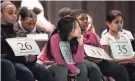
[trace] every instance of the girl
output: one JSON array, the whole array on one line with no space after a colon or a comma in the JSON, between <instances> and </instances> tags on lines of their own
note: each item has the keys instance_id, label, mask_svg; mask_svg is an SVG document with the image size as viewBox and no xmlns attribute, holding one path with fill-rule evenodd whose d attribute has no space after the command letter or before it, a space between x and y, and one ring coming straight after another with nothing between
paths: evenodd
<instances>
[{"instance_id":1,"label":"girl","mask_svg":"<svg viewBox=\"0 0 135 81\"><path fill-rule=\"evenodd\" d=\"M20 16L20 20L14 24L14 30L16 33L18 37L26 37L26 34L35 33L39 33L44 32L43 29L39 28L36 27L37 17L37 16L40 12L40 9L36 8L35 8L32 10L31 10L26 7L21 7L19 11L19 12L18 16Z\"/></svg>"},{"instance_id":2,"label":"girl","mask_svg":"<svg viewBox=\"0 0 135 81\"><path fill-rule=\"evenodd\" d=\"M89 57L86 56L85 59L85 63L87 67L88 71L88 77L90 81L102 81L102 75L109 76L113 77L116 81L128 81L128 76L126 71L125 68L120 65L115 63L111 61L101 59ZM80 9L77 9L71 13L71 16L76 17L80 24L81 28L84 38L84 44L90 45L101 48L101 46L99 40L99 39L95 33L93 33L91 29L87 30L88 24L88 20L87 13L84 11ZM101 73L102 71L102 74Z\"/></svg>"},{"instance_id":3,"label":"girl","mask_svg":"<svg viewBox=\"0 0 135 81\"><path fill-rule=\"evenodd\" d=\"M29 9L33 10L34 8L35 7L40 9L41 11L37 16L37 20L36 27L43 29L44 32L48 33L52 32L52 31L54 28L55 27L54 24L53 24L45 18L44 14L46 13L43 13L47 11L44 10L44 8L39 0L29 0L31 1L27 0L22 0L21 3L21 7L27 7ZM31 3L32 3L32 4L31 5Z\"/></svg>"},{"instance_id":4,"label":"girl","mask_svg":"<svg viewBox=\"0 0 135 81\"><path fill-rule=\"evenodd\" d=\"M16 81L16 73L15 68L13 64L13 62L10 62L15 58L11 57L12 53L10 46L8 45L5 39L10 37L14 37L15 35L13 31L13 23L15 23L17 19L17 10L15 5L9 1L5 1L1 3L1 81Z\"/></svg>"},{"instance_id":5,"label":"girl","mask_svg":"<svg viewBox=\"0 0 135 81\"><path fill-rule=\"evenodd\" d=\"M83 63L84 59L83 39L83 36L81 34L80 26L78 21L74 18L70 17L65 17L60 19L56 28L52 34L48 42L45 47L42 51L38 58L41 62L46 64L46 60L45 56L47 56L49 60L54 61L58 64L56 65L60 67L58 68L54 68L53 67L53 65L51 66L53 69L52 68L53 73L54 71L55 77L59 77L62 79L58 81L67 81L68 70L70 74L78 76L77 77L77 81L87 81L87 70L85 64ZM68 69L60 69L64 67ZM60 72L56 70L61 70ZM60 75L62 76L59 76Z\"/></svg>"},{"instance_id":6,"label":"girl","mask_svg":"<svg viewBox=\"0 0 135 81\"><path fill-rule=\"evenodd\" d=\"M106 34L102 37L100 42L104 49L109 55L112 59L113 58L113 61L119 62L120 63L125 62L129 63L127 62L135 62L135 56L134 56L130 58L118 59L114 59L113 57L112 56L112 52L110 50L110 46L109 41L114 40L128 40L129 42L129 38L127 36L120 32L122 24L123 24L123 20L121 12L117 10L114 10L110 11L107 15L107 26L109 30ZM131 81L135 81L135 74L133 77L133 73L135 73L135 66L134 66L131 64L127 65L125 65L129 74Z\"/></svg>"},{"instance_id":7,"label":"girl","mask_svg":"<svg viewBox=\"0 0 135 81\"><path fill-rule=\"evenodd\" d=\"M26 56L20 56L16 57L17 59L16 63L15 64L16 71L17 75L17 79L21 81L35 81L36 78L39 81L50 81L54 80L52 78L53 75L50 73L52 72L50 72L40 64L36 63L37 59L36 60L37 56L33 55L30 55ZM19 37L26 37L26 34L35 33L40 33L40 31L37 27L36 29L37 14L41 12L40 11L38 8L35 8L32 10L27 9L27 7L22 7L19 12L19 16L21 17L21 20L15 23L14 26L14 30L18 38Z\"/></svg>"}]
</instances>

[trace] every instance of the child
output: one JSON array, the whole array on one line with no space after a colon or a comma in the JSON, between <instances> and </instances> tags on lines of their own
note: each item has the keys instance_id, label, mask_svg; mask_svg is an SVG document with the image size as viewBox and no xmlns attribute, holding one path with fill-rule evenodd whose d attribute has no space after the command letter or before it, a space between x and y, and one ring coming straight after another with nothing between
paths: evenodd
<instances>
[{"instance_id":1,"label":"child","mask_svg":"<svg viewBox=\"0 0 135 81\"><path fill-rule=\"evenodd\" d=\"M134 56L130 58L119 59L115 59L112 57L112 53L110 47L109 41L114 40L126 40L130 41L130 39L126 36L128 35L124 35L121 31L120 33L121 27L123 25L123 21L122 14L119 10L111 10L107 15L107 21L106 19L107 23L107 26L109 30L106 34L102 37L100 42L105 51L108 53L111 58L113 58L113 61L119 62L120 63L125 62L129 63L128 62L132 63L130 62L135 62L135 56ZM135 66L134 66L131 64L127 65L125 65L129 74L130 79L131 81L135 81L135 75L133 76L134 71L135 73Z\"/></svg>"},{"instance_id":2,"label":"child","mask_svg":"<svg viewBox=\"0 0 135 81\"><path fill-rule=\"evenodd\" d=\"M109 76L113 77L116 81L128 81L128 76L126 71L124 67L118 64L111 61L100 59L96 58L92 58L87 56L85 58L85 63L87 67L88 71L88 76L89 80L94 81L102 81L102 73L105 76ZM71 16L76 17L78 20L80 24L83 36L84 36L84 44L90 45L101 48L101 47L98 36L94 33L91 29L87 30L88 24L89 24L88 21L87 13L84 11L80 9L77 9L71 13Z\"/></svg>"},{"instance_id":3,"label":"child","mask_svg":"<svg viewBox=\"0 0 135 81\"><path fill-rule=\"evenodd\" d=\"M5 39L9 37L13 37L14 36L13 27L13 23L15 23L17 19L17 10L15 5L9 1L5 1L1 3L1 81L16 81L16 73L15 68L13 64L13 62L11 62L14 58L9 55L12 55L12 52L10 47L7 43Z\"/></svg>"},{"instance_id":4,"label":"child","mask_svg":"<svg viewBox=\"0 0 135 81\"><path fill-rule=\"evenodd\" d=\"M38 58L42 63L43 64L47 63L46 62L46 57L44 56L47 56L49 60L54 61L58 64L56 65L60 67L59 68L54 68L52 70L56 76L56 77L60 77L59 81L67 81L68 70L70 74L78 76L77 77L77 81L87 81L87 70L85 64L83 63L84 59L84 55L83 40L83 36L81 34L80 26L78 20L77 22L76 18L68 17L64 17L60 19L56 28L53 32L48 42L45 47L42 51ZM61 68L62 66L62 68L64 67L68 69L60 69ZM61 70L61 72L60 72L56 70ZM53 67L53 66L54 65L50 66ZM64 52L65 51L67 52ZM62 76L59 76L60 75Z\"/></svg>"}]
</instances>

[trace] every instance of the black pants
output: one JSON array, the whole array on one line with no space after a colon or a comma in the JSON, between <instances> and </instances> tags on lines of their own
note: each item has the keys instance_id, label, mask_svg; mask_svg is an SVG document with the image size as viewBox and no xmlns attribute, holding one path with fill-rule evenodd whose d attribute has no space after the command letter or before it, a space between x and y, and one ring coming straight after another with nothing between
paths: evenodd
<instances>
[{"instance_id":1,"label":"black pants","mask_svg":"<svg viewBox=\"0 0 135 81\"><path fill-rule=\"evenodd\" d=\"M16 74L14 66L11 62L5 59L1 59L1 81L16 81Z\"/></svg>"},{"instance_id":2,"label":"black pants","mask_svg":"<svg viewBox=\"0 0 135 81\"><path fill-rule=\"evenodd\" d=\"M36 78L38 81L53 81L53 76L49 70L48 70L43 66L37 63L33 66L31 67L25 65L20 63L16 63L15 66L16 70L17 78L19 81L35 81Z\"/></svg>"},{"instance_id":3,"label":"black pants","mask_svg":"<svg viewBox=\"0 0 135 81\"><path fill-rule=\"evenodd\" d=\"M135 81L135 65L131 64L124 64L124 65L127 70L130 80L131 81Z\"/></svg>"},{"instance_id":4,"label":"black pants","mask_svg":"<svg viewBox=\"0 0 135 81\"><path fill-rule=\"evenodd\" d=\"M88 71L88 77L90 81L102 81L102 76L109 76L114 78L115 80L116 81L129 81L129 78L126 70L124 66L121 65L114 62L109 61L105 60L104 60L97 64L93 62L88 59L85 59L85 63L87 67Z\"/></svg>"},{"instance_id":5,"label":"black pants","mask_svg":"<svg viewBox=\"0 0 135 81\"><path fill-rule=\"evenodd\" d=\"M115 80L116 81L129 81L128 73L127 72L125 67L121 65L111 61L103 60L102 62L98 64L98 65L100 69L103 74L103 75L108 76L110 76L114 78Z\"/></svg>"}]
</instances>

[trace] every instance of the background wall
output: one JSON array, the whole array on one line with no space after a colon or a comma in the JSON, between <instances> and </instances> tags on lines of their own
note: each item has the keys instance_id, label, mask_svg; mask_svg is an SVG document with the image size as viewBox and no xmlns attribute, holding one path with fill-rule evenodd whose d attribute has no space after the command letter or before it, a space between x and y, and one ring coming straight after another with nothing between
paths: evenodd
<instances>
[{"instance_id":1,"label":"background wall","mask_svg":"<svg viewBox=\"0 0 135 81\"><path fill-rule=\"evenodd\" d=\"M94 24L96 31L100 36L101 34L101 33L106 27L105 23L106 15L107 12L113 9L117 9L121 11L123 15L124 23L124 28L130 30L134 35L135 33L135 1L40 1L44 8L45 12L45 17L54 24L56 24L58 19L57 14L58 10L63 7L69 7L73 9L79 9L79 8L84 10L90 14L93 18L94 22ZM12 1L18 8L20 5L20 1Z\"/></svg>"}]
</instances>

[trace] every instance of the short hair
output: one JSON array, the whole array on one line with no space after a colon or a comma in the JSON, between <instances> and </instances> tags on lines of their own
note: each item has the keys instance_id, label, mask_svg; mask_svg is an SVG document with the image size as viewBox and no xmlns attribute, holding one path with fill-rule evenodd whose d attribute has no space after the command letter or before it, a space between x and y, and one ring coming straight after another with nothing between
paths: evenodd
<instances>
[{"instance_id":1,"label":"short hair","mask_svg":"<svg viewBox=\"0 0 135 81\"><path fill-rule=\"evenodd\" d=\"M65 8L61 8L58 12L58 17L60 18L64 17L68 15L72 12L72 9L67 7L63 7Z\"/></svg>"},{"instance_id":2,"label":"short hair","mask_svg":"<svg viewBox=\"0 0 135 81\"><path fill-rule=\"evenodd\" d=\"M84 10L80 9L76 9L72 11L70 15L71 16L76 18L78 16L82 13L86 13Z\"/></svg>"}]
</instances>

